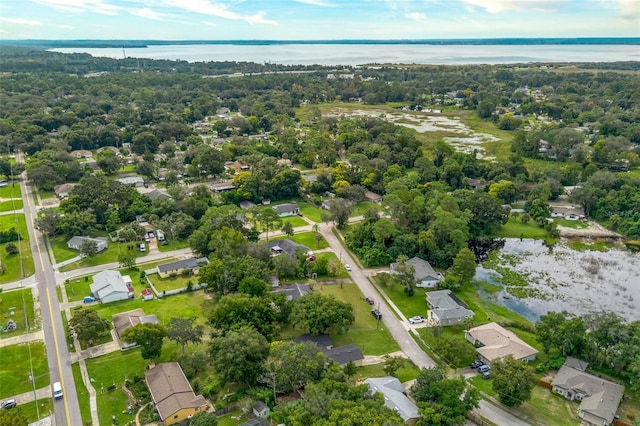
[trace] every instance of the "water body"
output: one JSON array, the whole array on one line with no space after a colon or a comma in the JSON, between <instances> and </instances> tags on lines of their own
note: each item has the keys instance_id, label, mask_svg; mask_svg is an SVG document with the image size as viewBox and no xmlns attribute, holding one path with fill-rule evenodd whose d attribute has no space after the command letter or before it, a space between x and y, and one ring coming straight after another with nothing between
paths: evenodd
<instances>
[{"instance_id":1,"label":"water body","mask_svg":"<svg viewBox=\"0 0 640 426\"><path fill-rule=\"evenodd\" d=\"M367 44L282 44L248 45L239 44L153 45L144 48L112 47L103 48L77 47L55 48L50 50L63 53L88 53L94 56L116 58L130 57L173 60L182 60L190 62L231 61L280 64L285 65L357 65L377 63L430 64L439 65L488 64L503 64L541 62L553 63L566 62L599 62L640 61L640 46L636 44L568 44L520 45L514 44L475 45L390 44Z\"/></svg>"},{"instance_id":2,"label":"water body","mask_svg":"<svg viewBox=\"0 0 640 426\"><path fill-rule=\"evenodd\" d=\"M516 298L503 289L493 293L480 292L481 297L507 307L535 323L540 316L552 311L566 311L579 315L603 310L616 312L628 321L640 320L640 253L636 253L612 249L606 252L588 251L576 251L561 243L551 251L539 240L505 239L505 244L499 253L512 259L516 258L515 265L509 267L509 262L501 262L502 265L515 271L525 278L535 293L535 297ZM499 273L479 266L476 272L475 279L501 285Z\"/></svg>"}]
</instances>

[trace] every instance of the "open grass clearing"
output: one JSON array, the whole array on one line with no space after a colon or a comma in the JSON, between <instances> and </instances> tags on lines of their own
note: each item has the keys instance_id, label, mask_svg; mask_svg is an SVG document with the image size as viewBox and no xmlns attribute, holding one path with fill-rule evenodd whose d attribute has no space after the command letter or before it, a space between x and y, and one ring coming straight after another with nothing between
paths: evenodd
<instances>
[{"instance_id":1,"label":"open grass clearing","mask_svg":"<svg viewBox=\"0 0 640 426\"><path fill-rule=\"evenodd\" d=\"M81 373L79 363L73 363L72 366L73 377L76 390L83 424L90 424L91 422L90 402L89 401L90 396L88 391L83 382Z\"/></svg>"},{"instance_id":2,"label":"open grass clearing","mask_svg":"<svg viewBox=\"0 0 640 426\"><path fill-rule=\"evenodd\" d=\"M558 218L554 219L554 221L557 225L562 226L567 228L578 229L585 229L589 227L589 226L588 222L584 221L575 220L559 219Z\"/></svg>"},{"instance_id":3,"label":"open grass clearing","mask_svg":"<svg viewBox=\"0 0 640 426\"><path fill-rule=\"evenodd\" d=\"M281 228L288 222L295 228L305 226L309 224L305 221L305 220L298 216L290 216L286 217L282 217L282 224Z\"/></svg>"},{"instance_id":4,"label":"open grass clearing","mask_svg":"<svg viewBox=\"0 0 640 426\"><path fill-rule=\"evenodd\" d=\"M26 418L29 423L33 423L49 416L53 413L53 402L52 398L43 398L36 401L33 401L17 405L16 410Z\"/></svg>"},{"instance_id":5,"label":"open grass clearing","mask_svg":"<svg viewBox=\"0 0 640 426\"><path fill-rule=\"evenodd\" d=\"M119 253L128 251L134 254L136 258L143 257L148 254L148 245L145 243L145 252L140 252L138 248L140 242L122 243L108 241L107 249L102 251L91 257L85 257L77 261L59 268L61 272L73 270L88 267L117 262L118 262ZM56 246L52 244L54 251L54 256L56 256L56 261L59 262L56 252ZM80 253L74 250L73 250L76 257ZM66 248L66 240L64 244Z\"/></svg>"},{"instance_id":6,"label":"open grass clearing","mask_svg":"<svg viewBox=\"0 0 640 426\"><path fill-rule=\"evenodd\" d=\"M319 240L316 239L316 235L320 235L312 231L308 231L295 234L290 237L286 235L275 237L270 240L280 240L288 238L297 243L304 245L313 250L323 249L329 247L327 242L323 238Z\"/></svg>"},{"instance_id":7,"label":"open grass clearing","mask_svg":"<svg viewBox=\"0 0 640 426\"><path fill-rule=\"evenodd\" d=\"M533 386L531 399L517 408L517 410L529 418L534 419L540 424L551 426L577 426L581 424L578 414L579 401L568 401L562 397L554 394L548 389L538 386Z\"/></svg>"},{"instance_id":8,"label":"open grass clearing","mask_svg":"<svg viewBox=\"0 0 640 426\"><path fill-rule=\"evenodd\" d=\"M0 390L0 398L5 398L27 392L32 391L33 385L29 378L31 374L31 367L33 367L33 377L35 377L35 385L36 389L48 386L50 383L50 379L46 355L44 342L38 341L33 342L0 347Z\"/></svg>"},{"instance_id":9,"label":"open grass clearing","mask_svg":"<svg viewBox=\"0 0 640 426\"><path fill-rule=\"evenodd\" d=\"M27 333L27 328L25 322L25 314L30 330L36 329L34 318L34 306L31 288L17 290L9 291L4 291L0 293L0 328L5 327L10 319L16 322L18 329L7 332L0 332L0 339L8 338Z\"/></svg>"},{"instance_id":10,"label":"open grass clearing","mask_svg":"<svg viewBox=\"0 0 640 426\"><path fill-rule=\"evenodd\" d=\"M190 281L193 285L197 284L198 280L197 276L192 276L194 275L184 277L180 274L173 278L169 277L165 278L160 277L158 274L152 274L147 276L150 281L151 281L158 292L168 291L187 287Z\"/></svg>"},{"instance_id":11,"label":"open grass clearing","mask_svg":"<svg viewBox=\"0 0 640 426\"><path fill-rule=\"evenodd\" d=\"M378 322L371 314L371 306L363 300L363 296L358 287L352 283L340 285L336 284L319 286L319 291L325 294L329 294L334 296L341 301L351 303L353 307L355 319L354 323L347 332L340 335L331 335L335 347L351 343L357 345L365 355L382 355L399 350L398 345L382 323L378 324L381 328L377 329Z\"/></svg>"},{"instance_id":12,"label":"open grass clearing","mask_svg":"<svg viewBox=\"0 0 640 426\"><path fill-rule=\"evenodd\" d=\"M187 240L170 240L169 239L168 244L162 244L159 242L157 246L159 251L162 252L169 252L186 248L190 247L189 246L189 241Z\"/></svg>"},{"instance_id":13,"label":"open grass clearing","mask_svg":"<svg viewBox=\"0 0 640 426\"><path fill-rule=\"evenodd\" d=\"M416 288L413 296L407 296L404 291L404 288L400 285L395 283L390 286L380 284L379 276L375 276L374 279L378 285L379 289L384 292L386 296L390 298L395 305L399 308L406 318L410 318L414 316L427 316L426 290L421 288ZM381 297L376 295L369 295L376 300Z\"/></svg>"},{"instance_id":14,"label":"open grass clearing","mask_svg":"<svg viewBox=\"0 0 640 426\"><path fill-rule=\"evenodd\" d=\"M607 252L615 247L611 242L603 240L604 241L591 241L573 240L566 243L572 249L578 251L590 251Z\"/></svg>"},{"instance_id":15,"label":"open grass clearing","mask_svg":"<svg viewBox=\"0 0 640 426\"><path fill-rule=\"evenodd\" d=\"M317 223L323 222L321 217L323 210L313 205L306 202L300 200L296 200L300 210L305 217L310 220Z\"/></svg>"},{"instance_id":16,"label":"open grass clearing","mask_svg":"<svg viewBox=\"0 0 640 426\"><path fill-rule=\"evenodd\" d=\"M34 274L35 270L26 224L25 215L20 213L15 215L0 215L0 230L6 231L12 228L16 229L20 236L20 240L15 242L19 249L19 254L8 254L5 248L8 243L0 245L0 260L4 268L4 272L0 274L0 284L10 282L16 281Z\"/></svg>"},{"instance_id":17,"label":"open grass clearing","mask_svg":"<svg viewBox=\"0 0 640 426\"><path fill-rule=\"evenodd\" d=\"M7 186L1 187L0 188L0 198L7 199L20 199L20 201L22 196L20 187L17 183L15 184L8 184Z\"/></svg>"},{"instance_id":18,"label":"open grass clearing","mask_svg":"<svg viewBox=\"0 0 640 426\"><path fill-rule=\"evenodd\" d=\"M383 377L387 376L383 368L383 362L378 364L370 365L358 367L354 376L354 379L359 380L364 380L370 377ZM404 364L404 366L397 370L395 375L402 383L415 379L419 376L420 370L413 362L407 359Z\"/></svg>"},{"instance_id":19,"label":"open grass clearing","mask_svg":"<svg viewBox=\"0 0 640 426\"><path fill-rule=\"evenodd\" d=\"M10 200L12 201L8 201L0 202L0 212L6 212L15 210L19 210L23 208L23 201L21 200Z\"/></svg>"},{"instance_id":20,"label":"open grass clearing","mask_svg":"<svg viewBox=\"0 0 640 426\"><path fill-rule=\"evenodd\" d=\"M493 237L506 238L520 238L543 239L548 237L548 233L543 228L539 227L535 221L531 220L525 224L521 222L519 217L515 219L512 215L506 224L502 225L500 229L494 233Z\"/></svg>"},{"instance_id":21,"label":"open grass clearing","mask_svg":"<svg viewBox=\"0 0 640 426\"><path fill-rule=\"evenodd\" d=\"M351 217L361 216L368 212L368 211L373 210L378 212L382 211L382 206L376 203L369 201L362 201L355 204Z\"/></svg>"}]
</instances>

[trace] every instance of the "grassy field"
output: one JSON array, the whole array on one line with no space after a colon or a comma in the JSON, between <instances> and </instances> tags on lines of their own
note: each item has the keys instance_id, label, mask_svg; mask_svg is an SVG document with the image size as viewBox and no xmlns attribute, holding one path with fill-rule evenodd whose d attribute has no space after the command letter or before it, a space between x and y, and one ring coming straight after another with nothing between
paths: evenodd
<instances>
[{"instance_id":1,"label":"grassy field","mask_svg":"<svg viewBox=\"0 0 640 426\"><path fill-rule=\"evenodd\" d=\"M79 255L79 252L80 251L68 248L67 243L69 239L65 236L57 235L49 238L49 243L51 246L55 258L55 262L58 263L70 259Z\"/></svg>"},{"instance_id":2,"label":"grassy field","mask_svg":"<svg viewBox=\"0 0 640 426\"><path fill-rule=\"evenodd\" d=\"M160 292L172 290L187 287L189 280L193 284L197 284L198 280L197 276L193 276L183 277L179 274L176 278L162 278L157 274L148 275L149 280L151 281L158 292Z\"/></svg>"},{"instance_id":3,"label":"grassy field","mask_svg":"<svg viewBox=\"0 0 640 426\"><path fill-rule=\"evenodd\" d=\"M17 199L21 199L22 195L20 186L17 184L13 185L9 185L0 188L0 198L8 199L12 198Z\"/></svg>"},{"instance_id":4,"label":"grassy field","mask_svg":"<svg viewBox=\"0 0 640 426\"><path fill-rule=\"evenodd\" d=\"M611 249L615 247L615 245L608 241L589 241L589 242L577 240L569 241L568 240L567 245L572 249L578 251L592 251L607 252Z\"/></svg>"},{"instance_id":5,"label":"grassy field","mask_svg":"<svg viewBox=\"0 0 640 426\"><path fill-rule=\"evenodd\" d=\"M294 228L308 225L308 224L305 220L300 217L296 216L292 216L288 217L282 218L282 225L283 227L286 222L290 222Z\"/></svg>"},{"instance_id":6,"label":"grassy field","mask_svg":"<svg viewBox=\"0 0 640 426\"><path fill-rule=\"evenodd\" d=\"M502 226L492 237L507 238L522 238L543 239L547 237L548 233L542 228L541 228L532 220L525 224L521 223L519 219L510 217L507 223Z\"/></svg>"},{"instance_id":7,"label":"grassy field","mask_svg":"<svg viewBox=\"0 0 640 426\"><path fill-rule=\"evenodd\" d=\"M0 230L5 231L15 227L20 236L19 248L22 258L22 266L21 268L20 255L7 253L5 249L6 244L0 245L0 260L4 268L4 272L0 276L0 284L16 281L34 274L35 270L33 260L24 214L10 215L0 215Z\"/></svg>"},{"instance_id":8,"label":"grassy field","mask_svg":"<svg viewBox=\"0 0 640 426\"><path fill-rule=\"evenodd\" d=\"M59 269L61 272L74 270L76 269L116 262L118 262L118 257L121 251L124 252L128 250L127 245L133 245L134 249L130 250L134 254L136 258L143 257L148 254L148 245L146 245L147 248L145 252L141 252L137 249L138 243L120 243L108 241L108 248L92 257L85 257L80 260L64 266ZM56 246L52 244L54 248L54 256L56 256L56 261L60 262L56 253ZM80 253L74 250L75 256ZM64 243L64 247L66 247L66 240Z\"/></svg>"},{"instance_id":9,"label":"grassy field","mask_svg":"<svg viewBox=\"0 0 640 426\"><path fill-rule=\"evenodd\" d=\"M41 419L50 416L53 412L53 402L52 398L44 398L37 401L33 401L26 403L18 405L15 409L21 414L26 417L28 422L31 423L36 422L39 418ZM36 403L38 406L36 409Z\"/></svg>"},{"instance_id":10,"label":"grassy field","mask_svg":"<svg viewBox=\"0 0 640 426\"><path fill-rule=\"evenodd\" d=\"M559 219L554 219L555 223L559 225L567 228L578 229L584 229L589 227L588 223L584 221L573 220Z\"/></svg>"},{"instance_id":11,"label":"grassy field","mask_svg":"<svg viewBox=\"0 0 640 426\"><path fill-rule=\"evenodd\" d=\"M41 200L42 199L49 199L56 198L54 191L50 191L39 189L38 188L37 192Z\"/></svg>"},{"instance_id":12,"label":"grassy field","mask_svg":"<svg viewBox=\"0 0 640 426\"><path fill-rule=\"evenodd\" d=\"M323 210L313 205L300 200L296 200L300 210L305 217L310 220L317 223L321 223L322 221L321 217Z\"/></svg>"},{"instance_id":13,"label":"grassy field","mask_svg":"<svg viewBox=\"0 0 640 426\"><path fill-rule=\"evenodd\" d=\"M378 286L393 302L402 312L407 318L420 315L426 317L427 313L426 295L426 289L416 288L413 296L407 296L404 292L404 288L396 283L390 286L382 285ZM370 295L377 301L381 296L376 295ZM379 284L379 278L375 277L376 282Z\"/></svg>"},{"instance_id":14,"label":"grassy field","mask_svg":"<svg viewBox=\"0 0 640 426\"><path fill-rule=\"evenodd\" d=\"M272 240L280 240L288 238L295 242L306 246L312 250L323 249L328 247L328 243L323 239L319 242L315 239L316 232L311 231L294 234L291 238L285 235L272 238Z\"/></svg>"},{"instance_id":15,"label":"grassy field","mask_svg":"<svg viewBox=\"0 0 640 426\"><path fill-rule=\"evenodd\" d=\"M23 208L23 201L21 200L11 200L13 201L8 201L0 202L0 212L6 212L15 210L19 210Z\"/></svg>"},{"instance_id":16,"label":"grassy field","mask_svg":"<svg viewBox=\"0 0 640 426\"><path fill-rule=\"evenodd\" d=\"M37 389L50 385L50 380L44 342L32 342L29 344L22 344L0 347L0 384L0 398L4 398L15 395L31 391L34 387L29 379L32 362L33 368L33 376L36 378L35 383Z\"/></svg>"},{"instance_id":17,"label":"grassy field","mask_svg":"<svg viewBox=\"0 0 640 426\"><path fill-rule=\"evenodd\" d=\"M373 202L367 201L362 201L354 205L354 210L350 216L352 217L361 216L365 214L369 210L381 211L382 209L381 205Z\"/></svg>"},{"instance_id":18,"label":"grassy field","mask_svg":"<svg viewBox=\"0 0 640 426\"><path fill-rule=\"evenodd\" d=\"M0 332L0 339L7 338L27 333L25 321L25 307L26 309L26 320L32 330L35 326L34 317L34 310L33 299L31 289L18 290L8 291L0 293L0 313L2 316L0 320L0 326L5 327L9 319L13 319L17 324L17 329L13 331L4 333ZM24 305L23 303L24 296Z\"/></svg>"},{"instance_id":19,"label":"grassy field","mask_svg":"<svg viewBox=\"0 0 640 426\"><path fill-rule=\"evenodd\" d=\"M81 374L80 367L78 363L74 363L72 366L73 375L79 403L83 425L91 422L91 418L89 398L89 393L83 382Z\"/></svg>"},{"instance_id":20,"label":"grassy field","mask_svg":"<svg viewBox=\"0 0 640 426\"><path fill-rule=\"evenodd\" d=\"M164 245L162 244L158 244L158 250L161 252L169 252L189 247L189 241L187 240L170 240L168 244Z\"/></svg>"},{"instance_id":21,"label":"grassy field","mask_svg":"<svg viewBox=\"0 0 640 426\"><path fill-rule=\"evenodd\" d=\"M363 380L370 377L383 377L387 375L383 369L383 363L358 367L354 379L359 380ZM407 360L404 366L396 371L396 377L402 382L416 379L420 373L420 369L413 364L410 360Z\"/></svg>"},{"instance_id":22,"label":"grassy field","mask_svg":"<svg viewBox=\"0 0 640 426\"><path fill-rule=\"evenodd\" d=\"M354 309L355 322L346 333L339 335L331 335L334 345L339 346L352 343L358 346L365 355L381 355L399 350L399 346L381 323L381 329L376 329L377 322L371 314L371 306L362 299L363 295L355 284L351 283L342 285L328 285L320 286L320 291L326 294L330 294L336 297L336 299L346 302L351 303Z\"/></svg>"}]
</instances>

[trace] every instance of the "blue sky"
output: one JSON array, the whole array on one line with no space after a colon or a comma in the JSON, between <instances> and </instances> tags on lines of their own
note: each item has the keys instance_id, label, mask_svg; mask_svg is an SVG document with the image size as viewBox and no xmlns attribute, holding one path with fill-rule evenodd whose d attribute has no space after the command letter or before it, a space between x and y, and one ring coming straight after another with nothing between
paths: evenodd
<instances>
[{"instance_id":1,"label":"blue sky","mask_svg":"<svg viewBox=\"0 0 640 426\"><path fill-rule=\"evenodd\" d=\"M640 37L640 0L0 0L0 39L151 39L174 40L240 40L263 39L283 40L304 39L418 39L451 38L543 37Z\"/></svg>"}]
</instances>

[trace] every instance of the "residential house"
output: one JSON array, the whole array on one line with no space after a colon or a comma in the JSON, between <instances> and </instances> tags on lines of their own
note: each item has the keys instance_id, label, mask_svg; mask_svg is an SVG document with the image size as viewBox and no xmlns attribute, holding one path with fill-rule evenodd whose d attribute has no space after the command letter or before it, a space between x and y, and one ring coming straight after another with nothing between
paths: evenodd
<instances>
[{"instance_id":1,"label":"residential house","mask_svg":"<svg viewBox=\"0 0 640 426\"><path fill-rule=\"evenodd\" d=\"M331 337L327 334L322 333L315 336L304 334L292 340L297 343L310 342L314 343L323 354L341 366L348 364L349 362L353 362L356 366L360 366L363 364L364 356L359 347L353 344L349 344L337 347L333 346Z\"/></svg>"},{"instance_id":2,"label":"residential house","mask_svg":"<svg viewBox=\"0 0 640 426\"><path fill-rule=\"evenodd\" d=\"M71 156L77 159L85 158L87 159L92 158L92 152L89 150L75 150L70 152Z\"/></svg>"},{"instance_id":3,"label":"residential house","mask_svg":"<svg viewBox=\"0 0 640 426\"><path fill-rule=\"evenodd\" d=\"M311 288L305 284L296 283L294 284L283 287L279 287L273 290L274 293L284 293L287 300L296 300L303 296L311 291Z\"/></svg>"},{"instance_id":4,"label":"residential house","mask_svg":"<svg viewBox=\"0 0 640 426\"><path fill-rule=\"evenodd\" d=\"M236 160L236 161L233 162L229 161L224 164L225 168L234 170L237 172L245 171L249 171L251 166L243 164Z\"/></svg>"},{"instance_id":5,"label":"residential house","mask_svg":"<svg viewBox=\"0 0 640 426\"><path fill-rule=\"evenodd\" d=\"M253 208L255 205L254 203L248 200L245 200L241 202L240 201L239 206L240 208L246 210Z\"/></svg>"},{"instance_id":6,"label":"residential house","mask_svg":"<svg viewBox=\"0 0 640 426\"><path fill-rule=\"evenodd\" d=\"M60 199L62 199L67 198L72 190L77 184L78 183L63 183L65 184L58 185L54 187L54 192L56 196Z\"/></svg>"},{"instance_id":7,"label":"residential house","mask_svg":"<svg viewBox=\"0 0 640 426\"><path fill-rule=\"evenodd\" d=\"M371 202L378 203L382 202L382 196L371 191L367 191L369 190L365 191L365 198L366 200Z\"/></svg>"},{"instance_id":8,"label":"residential house","mask_svg":"<svg viewBox=\"0 0 640 426\"><path fill-rule=\"evenodd\" d=\"M495 322L491 322L465 331L465 338L477 347L478 356L480 360L489 366L495 360L510 356L517 360L528 362L535 360L538 351L523 341L514 333L502 327Z\"/></svg>"},{"instance_id":9,"label":"residential house","mask_svg":"<svg viewBox=\"0 0 640 426\"><path fill-rule=\"evenodd\" d=\"M273 206L271 207L278 213L279 217L286 217L298 215L300 213L298 203L286 203L282 204Z\"/></svg>"},{"instance_id":10,"label":"residential house","mask_svg":"<svg viewBox=\"0 0 640 426\"><path fill-rule=\"evenodd\" d=\"M147 196L153 201L163 198L166 199L172 199L171 195L170 195L165 191L158 189L154 189L143 194Z\"/></svg>"},{"instance_id":11,"label":"residential house","mask_svg":"<svg viewBox=\"0 0 640 426\"><path fill-rule=\"evenodd\" d=\"M388 408L398 413L405 423L410 425L414 425L419 417L418 409L417 405L406 396L404 386L397 378L390 376L376 378L368 378L363 382L368 385L371 394L380 393L384 396L384 405Z\"/></svg>"},{"instance_id":12,"label":"residential house","mask_svg":"<svg viewBox=\"0 0 640 426\"><path fill-rule=\"evenodd\" d=\"M128 276L128 281L121 275L119 271L107 270L103 270L102 272L98 273L93 276L93 282L90 286L91 294L102 302L100 303L107 303L120 300L125 300L133 297L133 289L131 285L131 280Z\"/></svg>"},{"instance_id":13,"label":"residential house","mask_svg":"<svg viewBox=\"0 0 640 426\"><path fill-rule=\"evenodd\" d=\"M125 342L121 337L123 332L129 328L141 324L147 323L158 324L158 320L156 315L146 315L142 309L139 308L134 310L112 315L112 322L122 350L123 350L137 346L137 342Z\"/></svg>"},{"instance_id":14,"label":"residential house","mask_svg":"<svg viewBox=\"0 0 640 426\"><path fill-rule=\"evenodd\" d=\"M157 267L158 275L163 278L167 278L172 274L180 274L186 270L191 271L194 275L198 273L199 267L205 264L208 264L209 262L207 258L191 258L185 259L158 265Z\"/></svg>"},{"instance_id":15,"label":"residential house","mask_svg":"<svg viewBox=\"0 0 640 426\"><path fill-rule=\"evenodd\" d=\"M434 270L428 261L422 259L417 257L413 257L406 262L408 264L414 267L414 276L416 280L416 287L423 288L436 288L439 282L445 280L442 274ZM397 263L390 263L390 271L392 274L396 274L395 268L397 267Z\"/></svg>"},{"instance_id":16,"label":"residential house","mask_svg":"<svg viewBox=\"0 0 640 426\"><path fill-rule=\"evenodd\" d=\"M426 294L426 299L428 307L428 322L435 325L448 326L461 324L466 318L473 318L474 312L468 309L468 307L449 290L443 290L428 292Z\"/></svg>"},{"instance_id":17,"label":"residential house","mask_svg":"<svg viewBox=\"0 0 640 426\"><path fill-rule=\"evenodd\" d=\"M103 151L106 150L110 150L114 152L117 156L120 156L121 154L119 149L113 146L105 146L107 147L102 147L98 149L97 150L98 153Z\"/></svg>"},{"instance_id":18,"label":"residential house","mask_svg":"<svg viewBox=\"0 0 640 426\"><path fill-rule=\"evenodd\" d=\"M612 424L624 393L624 386L609 381L584 372L589 364L583 361L568 357L552 382L552 392L559 394L570 400L581 400L578 410L582 425L591 426L607 426Z\"/></svg>"},{"instance_id":19,"label":"residential house","mask_svg":"<svg viewBox=\"0 0 640 426\"><path fill-rule=\"evenodd\" d=\"M207 185L211 190L217 194L233 190L237 188L235 185L223 182L224 183L219 183L211 184Z\"/></svg>"},{"instance_id":20,"label":"residential house","mask_svg":"<svg viewBox=\"0 0 640 426\"><path fill-rule=\"evenodd\" d=\"M144 186L145 182L143 178L139 176L127 176L129 177L125 177L117 179L119 182L125 185L135 187L140 187Z\"/></svg>"},{"instance_id":21,"label":"residential house","mask_svg":"<svg viewBox=\"0 0 640 426\"><path fill-rule=\"evenodd\" d=\"M263 401L257 400L252 409L253 414L257 417L267 417L270 411L269 407Z\"/></svg>"},{"instance_id":22,"label":"residential house","mask_svg":"<svg viewBox=\"0 0 640 426\"><path fill-rule=\"evenodd\" d=\"M67 241L67 247L76 250L80 250L82 245L84 241L91 241L95 242L96 246L97 252L100 252L107 249L108 245L108 241L107 238L101 237L96 238L92 238L87 236L75 236Z\"/></svg>"},{"instance_id":23,"label":"residential house","mask_svg":"<svg viewBox=\"0 0 640 426\"><path fill-rule=\"evenodd\" d=\"M295 242L289 239L284 239L280 240L276 240L267 242L267 246L271 249L272 254L275 255L286 253L290 255L295 256L297 251L301 250L305 253L312 253L311 249L304 245Z\"/></svg>"},{"instance_id":24,"label":"residential house","mask_svg":"<svg viewBox=\"0 0 640 426\"><path fill-rule=\"evenodd\" d=\"M169 362L167 363L160 363L145 371L145 379L157 411L163 426L168 426L182 422L194 415L208 410L208 403L202 395L195 395L178 362Z\"/></svg>"}]
</instances>

